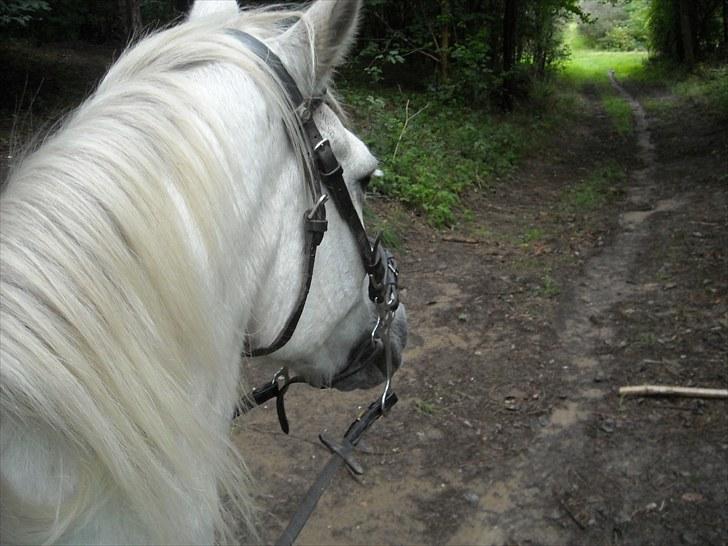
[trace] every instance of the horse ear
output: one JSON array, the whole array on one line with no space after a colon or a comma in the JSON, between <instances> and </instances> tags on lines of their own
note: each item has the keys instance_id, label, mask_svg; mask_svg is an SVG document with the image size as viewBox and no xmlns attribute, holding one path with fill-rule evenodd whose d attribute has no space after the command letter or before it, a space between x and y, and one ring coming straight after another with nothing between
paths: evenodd
<instances>
[{"instance_id":1,"label":"horse ear","mask_svg":"<svg viewBox=\"0 0 728 546\"><path fill-rule=\"evenodd\" d=\"M238 14L238 6L236 0L195 0L187 20L193 21L215 14L223 14L223 13L232 17Z\"/></svg>"},{"instance_id":2,"label":"horse ear","mask_svg":"<svg viewBox=\"0 0 728 546\"><path fill-rule=\"evenodd\" d=\"M313 54L313 88L319 88L323 86L335 67L341 64L348 53L355 40L362 4L362 0L317 0L305 13L302 19L286 32L285 39L288 43L300 47L302 46Z\"/></svg>"}]
</instances>

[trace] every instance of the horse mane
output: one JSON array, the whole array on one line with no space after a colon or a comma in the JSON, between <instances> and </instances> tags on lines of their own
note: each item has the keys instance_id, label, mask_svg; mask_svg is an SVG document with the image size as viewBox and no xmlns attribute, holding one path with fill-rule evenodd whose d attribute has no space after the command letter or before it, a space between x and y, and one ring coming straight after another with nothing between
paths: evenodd
<instances>
[{"instance_id":1,"label":"horse mane","mask_svg":"<svg viewBox=\"0 0 728 546\"><path fill-rule=\"evenodd\" d=\"M4 477L0 505L4 528L11 519L29 534L2 539L21 542L57 541L72 527L85 524L112 493L121 496L134 516L155 534L150 540L176 544L190 539L177 534L191 515L206 509L216 514L215 527L220 540L229 540L240 521L253 533L254 511L247 471L220 422L233 409L193 389L201 377L221 377L237 347L225 347L220 332L240 325L222 324L217 304L220 288L209 279L219 265L239 257L229 255L237 235L224 229L225 219L241 215L229 197L244 181L245 173L235 172L231 160L239 152L214 107L194 99L186 84L192 70L221 62L242 69L279 110L295 150L305 166L304 142L288 103L269 70L224 30L226 25L271 38L301 17L300 11L267 9L244 11L236 21L211 19L174 27L148 37L124 53L90 98L12 172L0 196L0 324L0 413L5 424L52 433L61 464L73 465L79 482L64 489L57 503L34 502L22 506ZM238 387L225 377L226 400L235 400ZM201 469L190 461L206 461Z\"/></svg>"}]
</instances>

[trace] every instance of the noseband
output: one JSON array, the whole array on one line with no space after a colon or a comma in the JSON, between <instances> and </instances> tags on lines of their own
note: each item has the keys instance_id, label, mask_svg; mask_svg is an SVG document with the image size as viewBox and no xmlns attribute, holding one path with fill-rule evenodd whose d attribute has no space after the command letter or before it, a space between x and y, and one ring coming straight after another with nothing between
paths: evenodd
<instances>
[{"instance_id":1,"label":"noseband","mask_svg":"<svg viewBox=\"0 0 728 546\"><path fill-rule=\"evenodd\" d=\"M228 33L240 41L272 71L294 110L300 131L307 143L307 158L310 168L305 170L307 174L307 183L313 202L312 207L305 212L303 219L305 237L306 275L299 291L294 309L273 342L266 347L253 348L246 339L243 356L254 357L268 355L282 348L292 337L305 306L313 275L316 252L328 227L325 204L330 198L353 236L363 267L369 279L368 298L375 304L377 311L377 323L371 334L372 352L381 344L385 353L386 371L386 383L382 398L382 407L391 387L391 380L393 372L390 337L390 329L395 312L399 305L397 264L393 256L381 243L380 236L373 240L368 236L355 208L343 177L343 168L334 154L329 140L323 138L314 120L314 114L323 102L323 96L305 98L278 56L261 41L249 34L235 29L227 29ZM334 376L331 382L332 386L368 365L368 360L351 363L344 372ZM365 351L359 350L357 358L361 358Z\"/></svg>"}]
</instances>

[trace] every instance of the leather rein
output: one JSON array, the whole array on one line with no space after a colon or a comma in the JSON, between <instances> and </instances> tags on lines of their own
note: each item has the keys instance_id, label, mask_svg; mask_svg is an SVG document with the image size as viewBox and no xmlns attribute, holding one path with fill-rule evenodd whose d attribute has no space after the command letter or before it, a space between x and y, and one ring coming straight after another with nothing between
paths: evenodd
<instances>
[{"instance_id":1,"label":"leather rein","mask_svg":"<svg viewBox=\"0 0 728 546\"><path fill-rule=\"evenodd\" d=\"M368 346L361 347L345 369L334 376L329 386L333 386L370 365L379 352L384 350L386 382L382 395L354 420L338 444L320 435L321 440L332 453L332 457L309 490L303 502L276 544L282 546L292 544L304 526L324 491L338 469L345 463L352 472L362 474L361 466L352 458L352 452L365 431L398 401L392 389L393 370L390 330L394 315L399 305L397 264L393 256L381 243L380 236L373 240L369 238L353 203L343 176L343 168L334 154L329 140L322 137L313 119L315 111L323 102L323 97L305 98L278 56L261 41L249 34L235 29L226 29L227 33L240 41L272 71L294 110L300 131L307 143L307 184L314 204L303 215L305 239L306 273L293 310L273 342L265 347L251 347L249 339L245 342L243 356L250 357L269 355L284 346L292 337L303 311L311 285L317 248L321 243L328 226L325 204L330 198L353 235L363 267L369 279L368 296L377 309L377 322L371 334ZM284 434L290 432L284 405L284 397L291 384L305 382L302 377L290 377L286 367L277 372L272 380L243 397L234 411L233 419L275 397L279 422Z\"/></svg>"}]
</instances>

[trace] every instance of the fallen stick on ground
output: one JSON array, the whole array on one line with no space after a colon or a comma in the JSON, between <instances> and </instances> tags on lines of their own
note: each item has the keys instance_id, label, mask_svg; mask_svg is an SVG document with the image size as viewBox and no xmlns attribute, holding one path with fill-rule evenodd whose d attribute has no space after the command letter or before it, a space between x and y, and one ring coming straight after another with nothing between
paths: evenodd
<instances>
[{"instance_id":1,"label":"fallen stick on ground","mask_svg":"<svg viewBox=\"0 0 728 546\"><path fill-rule=\"evenodd\" d=\"M460 243L463 244L480 244L480 240L470 238L454 236L444 235L441 239L446 242Z\"/></svg>"},{"instance_id":2,"label":"fallen stick on ground","mask_svg":"<svg viewBox=\"0 0 728 546\"><path fill-rule=\"evenodd\" d=\"M669 386L643 385L641 386L632 386L620 387L619 392L620 396L665 396L670 395L674 396L704 398L728 398L728 389L694 388Z\"/></svg>"}]
</instances>

